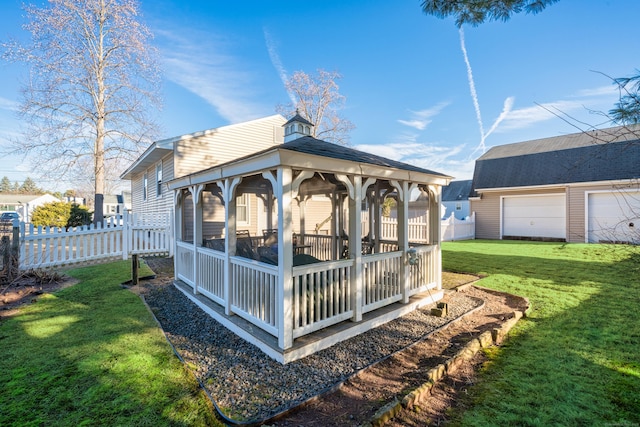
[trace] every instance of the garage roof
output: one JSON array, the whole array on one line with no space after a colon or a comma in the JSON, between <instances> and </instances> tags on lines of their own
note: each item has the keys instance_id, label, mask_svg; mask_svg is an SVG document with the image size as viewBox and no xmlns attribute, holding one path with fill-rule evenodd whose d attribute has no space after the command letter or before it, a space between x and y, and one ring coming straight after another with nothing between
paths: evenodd
<instances>
[{"instance_id":1,"label":"garage roof","mask_svg":"<svg viewBox=\"0 0 640 427\"><path fill-rule=\"evenodd\" d=\"M473 180L473 192L484 189L565 184L569 183L632 179L640 178L640 128L617 127L607 129L591 131L494 147L476 161Z\"/></svg>"}]
</instances>

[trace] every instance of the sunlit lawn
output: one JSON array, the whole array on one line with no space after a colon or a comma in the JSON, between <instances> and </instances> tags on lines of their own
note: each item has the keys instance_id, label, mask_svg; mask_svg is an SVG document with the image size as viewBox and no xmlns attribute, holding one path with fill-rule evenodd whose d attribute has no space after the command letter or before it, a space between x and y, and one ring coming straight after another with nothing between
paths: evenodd
<instances>
[{"instance_id":1,"label":"sunlit lawn","mask_svg":"<svg viewBox=\"0 0 640 427\"><path fill-rule=\"evenodd\" d=\"M500 348L489 353L489 361L481 376L480 383L471 388L464 409L452 412L458 425L506 426L551 426L640 425L640 247L498 241L467 241L443 243L443 267L448 270L487 275L478 285L529 297L533 307L529 317L520 321L508 342Z\"/></svg>"},{"instance_id":2,"label":"sunlit lawn","mask_svg":"<svg viewBox=\"0 0 640 427\"><path fill-rule=\"evenodd\" d=\"M3 321L0 328L0 426L27 426L132 425L165 426L170 425L193 426L215 424L208 401L195 380L174 355L157 324L139 297L120 285L130 277L130 265L126 261L72 270L69 274L79 279L79 283L24 308L19 316ZM149 270L142 270L141 276L149 274Z\"/></svg>"}]
</instances>

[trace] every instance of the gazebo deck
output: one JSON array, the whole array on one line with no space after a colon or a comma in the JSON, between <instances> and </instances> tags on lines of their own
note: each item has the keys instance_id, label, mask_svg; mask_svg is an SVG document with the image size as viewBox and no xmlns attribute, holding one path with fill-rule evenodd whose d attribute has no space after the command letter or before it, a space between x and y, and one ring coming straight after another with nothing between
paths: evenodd
<instances>
[{"instance_id":1,"label":"gazebo deck","mask_svg":"<svg viewBox=\"0 0 640 427\"><path fill-rule=\"evenodd\" d=\"M223 307L205 296L200 294L194 294L192 287L180 280L175 280L174 284L183 294L214 319L247 341L257 346L272 358L281 363L288 363L302 358L407 314L414 310L435 303L444 297L443 290L435 289L416 294L410 297L409 303L405 304L399 302L393 303L363 314L361 322L354 322L347 320L297 338L293 342L293 346L283 351L278 345L278 339L240 316L236 315L227 316Z\"/></svg>"}]
</instances>

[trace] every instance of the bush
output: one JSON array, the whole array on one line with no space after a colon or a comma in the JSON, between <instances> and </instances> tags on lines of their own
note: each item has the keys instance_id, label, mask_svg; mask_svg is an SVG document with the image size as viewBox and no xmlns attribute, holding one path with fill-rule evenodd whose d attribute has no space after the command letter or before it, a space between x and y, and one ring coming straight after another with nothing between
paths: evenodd
<instances>
[{"instance_id":1,"label":"bush","mask_svg":"<svg viewBox=\"0 0 640 427\"><path fill-rule=\"evenodd\" d=\"M34 209L31 220L34 226L67 228L91 224L91 214L86 207L74 203L66 202L52 202L37 207Z\"/></svg>"}]
</instances>

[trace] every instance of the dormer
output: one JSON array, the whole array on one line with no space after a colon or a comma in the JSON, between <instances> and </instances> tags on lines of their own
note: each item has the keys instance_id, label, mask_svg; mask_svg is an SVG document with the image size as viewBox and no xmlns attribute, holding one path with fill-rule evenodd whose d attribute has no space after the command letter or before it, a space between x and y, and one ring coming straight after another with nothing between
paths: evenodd
<instances>
[{"instance_id":1,"label":"dormer","mask_svg":"<svg viewBox=\"0 0 640 427\"><path fill-rule=\"evenodd\" d=\"M314 124L309 121L303 117L299 113L296 109L296 114L289 120L283 125L284 129L284 143L306 136L312 136Z\"/></svg>"}]
</instances>

